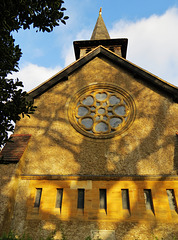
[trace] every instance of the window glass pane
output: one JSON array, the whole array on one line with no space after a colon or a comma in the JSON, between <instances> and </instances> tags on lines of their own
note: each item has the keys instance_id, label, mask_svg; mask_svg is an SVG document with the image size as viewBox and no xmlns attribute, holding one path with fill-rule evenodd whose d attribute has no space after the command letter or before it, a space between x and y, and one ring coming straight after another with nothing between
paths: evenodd
<instances>
[{"instance_id":1,"label":"window glass pane","mask_svg":"<svg viewBox=\"0 0 178 240\"><path fill-rule=\"evenodd\" d=\"M94 100L92 96L90 96L86 97L83 101L83 104L85 105L89 105L88 106L93 104Z\"/></svg>"},{"instance_id":2,"label":"window glass pane","mask_svg":"<svg viewBox=\"0 0 178 240\"><path fill-rule=\"evenodd\" d=\"M56 208L61 208L62 206L63 190L64 189L57 189L56 203Z\"/></svg>"},{"instance_id":3,"label":"window glass pane","mask_svg":"<svg viewBox=\"0 0 178 240\"><path fill-rule=\"evenodd\" d=\"M85 107L79 107L78 110L78 115L81 117L85 116L88 112L88 109Z\"/></svg>"},{"instance_id":4,"label":"window glass pane","mask_svg":"<svg viewBox=\"0 0 178 240\"><path fill-rule=\"evenodd\" d=\"M100 191L100 209L105 209L106 211L107 207L106 193L106 189L102 189L98 190Z\"/></svg>"},{"instance_id":5,"label":"window glass pane","mask_svg":"<svg viewBox=\"0 0 178 240\"><path fill-rule=\"evenodd\" d=\"M105 113L105 109L103 108L99 108L98 110L98 114L104 114Z\"/></svg>"},{"instance_id":6,"label":"window glass pane","mask_svg":"<svg viewBox=\"0 0 178 240\"><path fill-rule=\"evenodd\" d=\"M36 191L36 196L35 200L34 207L39 207L40 206L41 196L42 192L42 188L37 188Z\"/></svg>"},{"instance_id":7,"label":"window glass pane","mask_svg":"<svg viewBox=\"0 0 178 240\"><path fill-rule=\"evenodd\" d=\"M119 126L119 124L123 123L122 122L122 120L123 119L114 117L110 119L110 124L112 128L115 128Z\"/></svg>"},{"instance_id":8,"label":"window glass pane","mask_svg":"<svg viewBox=\"0 0 178 240\"><path fill-rule=\"evenodd\" d=\"M78 203L77 208L82 209L84 209L84 191L85 193L84 189L78 189Z\"/></svg>"},{"instance_id":9,"label":"window glass pane","mask_svg":"<svg viewBox=\"0 0 178 240\"><path fill-rule=\"evenodd\" d=\"M99 84L93 84L89 86L83 88L73 96L69 105L69 118L74 128L81 133L89 137L94 138L109 138L126 130L134 120L135 110L135 105L131 96L121 88L111 84L101 83Z\"/></svg>"},{"instance_id":10,"label":"window glass pane","mask_svg":"<svg viewBox=\"0 0 178 240\"><path fill-rule=\"evenodd\" d=\"M104 122L100 122L96 124L95 129L96 132L107 132L109 128L108 129L108 125Z\"/></svg>"},{"instance_id":11,"label":"window glass pane","mask_svg":"<svg viewBox=\"0 0 178 240\"><path fill-rule=\"evenodd\" d=\"M128 209L129 210L130 209L129 202L129 194L128 189L124 189L120 190L122 191L122 208L124 209Z\"/></svg>"},{"instance_id":12,"label":"window glass pane","mask_svg":"<svg viewBox=\"0 0 178 240\"><path fill-rule=\"evenodd\" d=\"M114 109L116 110L114 110L117 115L123 116L127 113L126 112L125 106L119 106Z\"/></svg>"},{"instance_id":13,"label":"window glass pane","mask_svg":"<svg viewBox=\"0 0 178 240\"><path fill-rule=\"evenodd\" d=\"M96 99L100 101L103 101L105 98L106 100L107 94L105 93L97 93L96 95Z\"/></svg>"},{"instance_id":14,"label":"window glass pane","mask_svg":"<svg viewBox=\"0 0 178 240\"><path fill-rule=\"evenodd\" d=\"M177 211L177 207L176 202L174 191L173 189L167 189L166 192L167 190L167 194L169 202L170 209L173 210Z\"/></svg>"},{"instance_id":15,"label":"window glass pane","mask_svg":"<svg viewBox=\"0 0 178 240\"><path fill-rule=\"evenodd\" d=\"M93 124L93 119L91 118L83 118L81 121L81 123L85 126L83 127L90 128L91 128Z\"/></svg>"},{"instance_id":16,"label":"window glass pane","mask_svg":"<svg viewBox=\"0 0 178 240\"><path fill-rule=\"evenodd\" d=\"M121 100L117 97L113 95L111 95L111 97L109 99L109 103L112 105L118 104L120 101Z\"/></svg>"},{"instance_id":17,"label":"window glass pane","mask_svg":"<svg viewBox=\"0 0 178 240\"><path fill-rule=\"evenodd\" d=\"M152 199L151 189L144 189L144 196L146 208L148 210L152 210L154 212L153 208L153 204Z\"/></svg>"}]
</instances>

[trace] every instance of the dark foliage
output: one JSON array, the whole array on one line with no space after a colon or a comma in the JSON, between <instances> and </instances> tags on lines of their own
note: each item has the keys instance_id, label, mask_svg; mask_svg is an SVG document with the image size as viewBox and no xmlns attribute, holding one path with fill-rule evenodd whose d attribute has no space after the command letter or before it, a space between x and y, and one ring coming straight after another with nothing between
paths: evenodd
<instances>
[{"instance_id":1,"label":"dark foliage","mask_svg":"<svg viewBox=\"0 0 178 240\"><path fill-rule=\"evenodd\" d=\"M66 9L62 6L65 1L59 0L1 0L0 3L0 72L0 146L2 146L7 142L8 138L8 132L13 132L15 122L25 115L30 116L29 114L34 113L35 109L32 102L27 102L27 93L21 89L23 89L23 85L21 81L7 78L13 71L18 71L18 63L22 54L20 49L18 45L15 45L15 40L13 39L12 32L21 29L30 29L31 26L37 30L35 31L51 32L55 26L58 26L60 22L66 25L67 16L64 16L64 12Z\"/></svg>"}]
</instances>

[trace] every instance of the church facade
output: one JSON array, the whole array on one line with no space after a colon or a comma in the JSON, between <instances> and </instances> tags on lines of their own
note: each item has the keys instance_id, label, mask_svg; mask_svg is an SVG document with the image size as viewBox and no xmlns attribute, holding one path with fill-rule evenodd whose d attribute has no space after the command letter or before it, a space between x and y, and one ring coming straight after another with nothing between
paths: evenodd
<instances>
[{"instance_id":1,"label":"church facade","mask_svg":"<svg viewBox=\"0 0 178 240\"><path fill-rule=\"evenodd\" d=\"M127 39L111 39L100 13L90 40L74 42L76 61L29 93L29 98L33 99L37 109L34 115L29 118L24 118L18 122L11 142L7 143L1 153L3 159L0 164L1 186L0 232L12 230L19 234L28 233L36 240L40 236L47 236L55 230L54 239L61 239L65 236L67 240L84 240L88 238L105 240L148 239L154 236L168 240L178 236L178 101L178 88L126 60L127 44Z\"/></svg>"}]
</instances>

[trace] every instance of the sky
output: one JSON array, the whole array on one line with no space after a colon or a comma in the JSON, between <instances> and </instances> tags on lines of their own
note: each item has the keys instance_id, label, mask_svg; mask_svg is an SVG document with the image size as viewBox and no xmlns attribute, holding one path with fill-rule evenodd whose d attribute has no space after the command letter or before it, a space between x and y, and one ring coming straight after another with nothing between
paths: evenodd
<instances>
[{"instance_id":1,"label":"sky","mask_svg":"<svg viewBox=\"0 0 178 240\"><path fill-rule=\"evenodd\" d=\"M13 33L15 39L15 43L19 45L22 50L23 54L20 60L19 65L20 69L18 73L13 74L14 78L18 77L23 82L25 91L29 91L36 87L40 84L45 81L70 64L75 61L73 46L73 41L80 40L89 40L98 17L100 7L102 7L102 16L111 38L128 38L127 60L143 68L173 85L178 87L178 0L88 0L64 0L64 6L67 9L65 13L69 18L66 25L62 24L54 29L52 33L45 33L37 32L33 29L29 30L21 30L17 33Z\"/></svg>"}]
</instances>

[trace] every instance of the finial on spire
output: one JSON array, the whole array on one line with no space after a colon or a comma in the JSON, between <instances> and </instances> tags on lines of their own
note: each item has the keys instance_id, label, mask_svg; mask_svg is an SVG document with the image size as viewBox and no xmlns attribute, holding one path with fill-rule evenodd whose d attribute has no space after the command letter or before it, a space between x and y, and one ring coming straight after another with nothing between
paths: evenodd
<instances>
[{"instance_id":1,"label":"finial on spire","mask_svg":"<svg viewBox=\"0 0 178 240\"><path fill-rule=\"evenodd\" d=\"M110 39L110 37L104 22L101 13L102 15L102 8L100 8L99 15L97 21L95 25L95 27L92 34L91 39L92 40Z\"/></svg>"}]
</instances>

